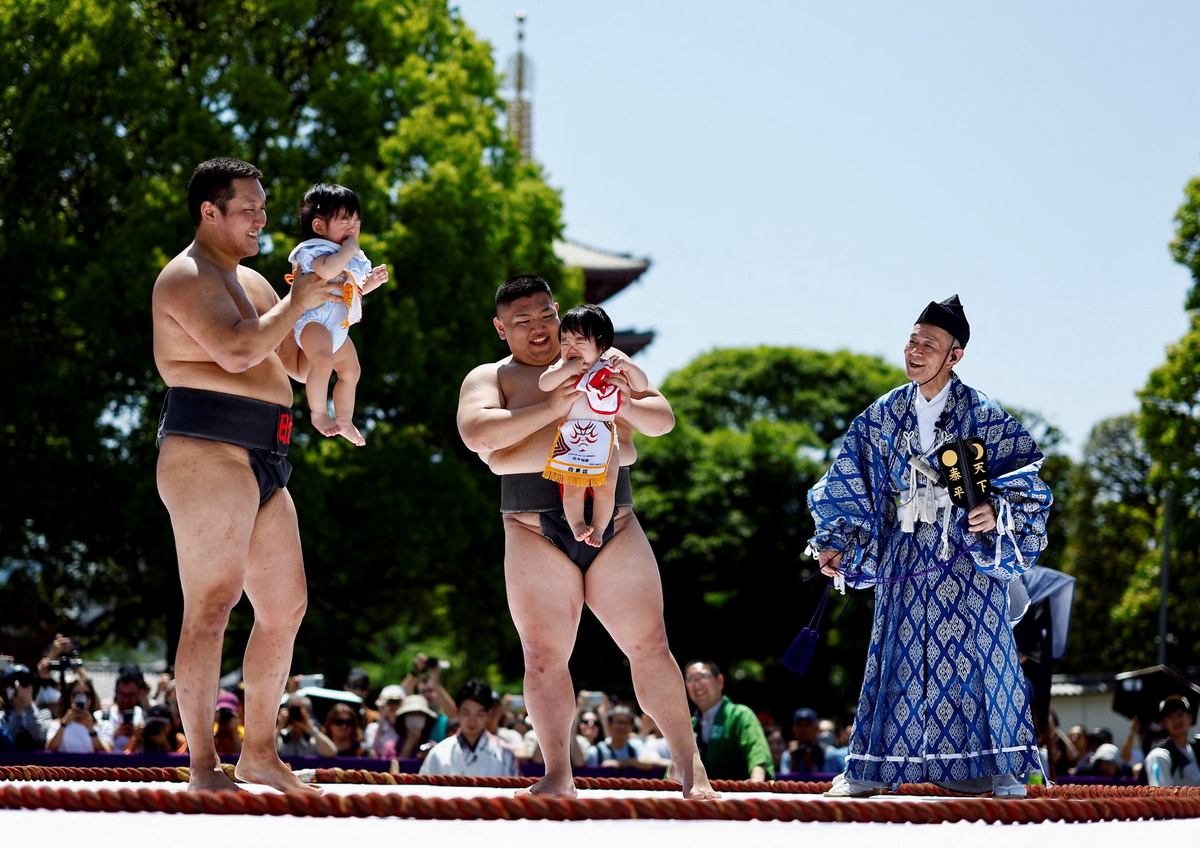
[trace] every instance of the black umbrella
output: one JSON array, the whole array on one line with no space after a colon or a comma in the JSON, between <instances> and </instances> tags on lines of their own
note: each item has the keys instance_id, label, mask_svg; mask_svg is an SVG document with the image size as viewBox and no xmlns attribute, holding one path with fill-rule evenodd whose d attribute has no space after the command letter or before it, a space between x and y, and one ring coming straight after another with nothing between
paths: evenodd
<instances>
[{"instance_id":1,"label":"black umbrella","mask_svg":"<svg viewBox=\"0 0 1200 848\"><path fill-rule=\"evenodd\" d=\"M1165 666L1160 665L1149 668L1117 674L1112 708L1114 712L1129 717L1137 717L1142 724L1146 725L1159 719L1158 706L1163 699L1172 695L1180 695L1186 698L1190 705L1192 724L1196 722L1197 712L1200 707L1200 687Z\"/></svg>"}]
</instances>

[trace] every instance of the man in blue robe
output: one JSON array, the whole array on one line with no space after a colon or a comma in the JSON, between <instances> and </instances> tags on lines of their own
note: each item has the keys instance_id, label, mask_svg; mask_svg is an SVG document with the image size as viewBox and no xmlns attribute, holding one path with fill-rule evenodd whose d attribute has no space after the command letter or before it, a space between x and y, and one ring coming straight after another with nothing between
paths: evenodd
<instances>
[{"instance_id":1,"label":"man in blue robe","mask_svg":"<svg viewBox=\"0 0 1200 848\"><path fill-rule=\"evenodd\" d=\"M1043 456L1024 427L983 394L963 384L952 369L962 361L971 330L957 295L941 303L930 303L917 320L903 354L908 383L880 398L852 422L835 463L808 495L817 533L810 543L824 573L857 588L875 587L876 601L868 658L844 770L827 795L859 797L876 794L895 784L930 781L955 790L1008 798L1023 798L1026 790L1017 777L1040 769L1036 739L1010 619L1008 586L1032 565L1046 544L1045 523L1053 497L1038 475ZM952 503L937 469L948 445L969 437L983 440L989 487L987 499L969 511Z\"/></svg>"}]
</instances>

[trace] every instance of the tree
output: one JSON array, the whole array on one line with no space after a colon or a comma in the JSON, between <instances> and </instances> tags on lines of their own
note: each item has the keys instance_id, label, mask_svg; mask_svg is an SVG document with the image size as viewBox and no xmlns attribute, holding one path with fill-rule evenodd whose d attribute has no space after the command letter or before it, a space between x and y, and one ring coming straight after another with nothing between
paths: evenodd
<instances>
[{"instance_id":1,"label":"tree","mask_svg":"<svg viewBox=\"0 0 1200 848\"><path fill-rule=\"evenodd\" d=\"M1127 415L1103 420L1092 429L1080 462L1071 468L1062 517L1067 542L1060 568L1077 579L1068 649L1058 669L1080 673L1113 668L1135 668L1153 664L1157 619L1146 601L1157 611L1158 589L1154 585L1152 598L1146 596L1147 578L1158 573L1155 562L1155 519L1158 498L1146 480L1151 460L1138 434L1139 415ZM1106 634L1107 638L1098 641L1097 634Z\"/></svg>"},{"instance_id":2,"label":"tree","mask_svg":"<svg viewBox=\"0 0 1200 848\"><path fill-rule=\"evenodd\" d=\"M489 325L494 287L509 274L536 268L569 304L580 297L578 279L566 278L550 247L560 230L560 200L535 165L522 160L497 123L502 110L489 49L443 1L172 0L127 3L30 1L0 6L0 258L26 282L1 319L4 468L9 484L0 496L0 604L26 614L5 618L3 636L30 644L66 628L92 643L174 634L178 595L170 526L153 487L153 427L163 393L150 357L149 292L160 267L192 238L183 195L194 164L215 155L240 155L264 170L273 232L255 266L282 289L288 250L298 237L295 210L302 192L315 181L338 181L355 189L364 206L364 247L373 260L389 262L393 282L370 299L366 320L354 330L365 370L358 394L370 446L362 451L316 436L298 419L292 491L301 512L312 603L298 646L297 665L325 667L395 650L394 633L416 640L446 637L474 647L480 665L515 655L504 609L493 479L458 440L453 424L458 385L470 367L504 352ZM249 618L238 610L230 638L244 637Z\"/></svg>"},{"instance_id":3,"label":"tree","mask_svg":"<svg viewBox=\"0 0 1200 848\"><path fill-rule=\"evenodd\" d=\"M1161 496L1155 538L1163 538L1166 505L1172 506L1169 518L1171 560L1167 595L1169 632L1167 662L1178 667L1194 666L1200 656L1200 577L1197 573L1197 549L1200 544L1200 525L1195 521L1200 500L1200 477L1197 458L1200 453L1200 298L1200 178L1193 178L1185 188L1185 199L1176 213L1176 234L1169 247L1175 260L1189 269L1194 281L1184 303L1190 317L1189 328L1179 342L1169 348L1165 362L1151 373L1140 396L1142 403L1140 432L1152 461L1148 481ZM1149 555L1143 561L1118 614L1123 620L1133 621L1151 616L1161 597L1161 551L1156 560Z\"/></svg>"},{"instance_id":4,"label":"tree","mask_svg":"<svg viewBox=\"0 0 1200 848\"><path fill-rule=\"evenodd\" d=\"M1170 580L1167 593L1169 634L1167 663L1181 667L1194 666L1200 653L1200 577L1197 573L1197 548L1200 543L1200 528L1195 519L1200 498L1200 479L1197 475L1197 452L1200 448L1200 384L1196 369L1200 367L1200 316L1192 315L1190 329L1179 342L1168 349L1166 362L1150 374L1142 397L1141 434L1152 461L1148 481L1160 495L1155 538L1162 538L1166 507L1170 505ZM1134 622L1140 617L1157 623L1157 610L1161 595L1161 550L1156 557L1146 557L1122 606L1121 617Z\"/></svg>"}]
</instances>

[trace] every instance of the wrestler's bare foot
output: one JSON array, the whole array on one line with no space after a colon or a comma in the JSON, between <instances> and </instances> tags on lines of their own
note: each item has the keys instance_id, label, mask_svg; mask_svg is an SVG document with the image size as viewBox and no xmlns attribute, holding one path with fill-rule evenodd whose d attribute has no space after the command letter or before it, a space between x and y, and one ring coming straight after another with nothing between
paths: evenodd
<instances>
[{"instance_id":1,"label":"wrestler's bare foot","mask_svg":"<svg viewBox=\"0 0 1200 848\"><path fill-rule=\"evenodd\" d=\"M365 446L365 439L351 420L338 418L335 422L338 428L340 434L357 446Z\"/></svg>"},{"instance_id":2,"label":"wrestler's bare foot","mask_svg":"<svg viewBox=\"0 0 1200 848\"><path fill-rule=\"evenodd\" d=\"M673 778L681 783L685 800L718 800L721 796L712 787L698 753L693 758L690 768L681 766L673 771Z\"/></svg>"},{"instance_id":3,"label":"wrestler's bare foot","mask_svg":"<svg viewBox=\"0 0 1200 848\"><path fill-rule=\"evenodd\" d=\"M331 437L338 435L341 431L340 425L326 413L320 413L315 411L311 413L311 421L314 427L323 435Z\"/></svg>"},{"instance_id":4,"label":"wrestler's bare foot","mask_svg":"<svg viewBox=\"0 0 1200 848\"><path fill-rule=\"evenodd\" d=\"M515 795L519 797L529 795L557 798L576 798L577 794L571 772L560 775L548 773L528 788L517 790Z\"/></svg>"},{"instance_id":5,"label":"wrestler's bare foot","mask_svg":"<svg viewBox=\"0 0 1200 848\"><path fill-rule=\"evenodd\" d=\"M591 544L589 537L592 532L592 527L583 521L572 523L570 526L576 541L585 541L589 544Z\"/></svg>"},{"instance_id":6,"label":"wrestler's bare foot","mask_svg":"<svg viewBox=\"0 0 1200 848\"><path fill-rule=\"evenodd\" d=\"M248 762L244 753L236 765L235 776L243 782L254 783L268 786L286 794L308 795L321 795L324 789L316 785L302 782L289 767L276 757L273 762L269 759L259 762Z\"/></svg>"},{"instance_id":7,"label":"wrestler's bare foot","mask_svg":"<svg viewBox=\"0 0 1200 848\"><path fill-rule=\"evenodd\" d=\"M219 765L211 770L201 769L191 769L187 792L192 793L202 791L229 792L241 792L245 791L226 775Z\"/></svg>"}]
</instances>

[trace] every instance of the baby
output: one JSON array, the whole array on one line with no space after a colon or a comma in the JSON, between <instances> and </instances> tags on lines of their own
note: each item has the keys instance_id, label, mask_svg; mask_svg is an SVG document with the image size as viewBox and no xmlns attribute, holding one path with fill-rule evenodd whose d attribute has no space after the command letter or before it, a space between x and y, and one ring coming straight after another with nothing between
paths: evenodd
<instances>
[{"instance_id":1,"label":"baby","mask_svg":"<svg viewBox=\"0 0 1200 848\"><path fill-rule=\"evenodd\" d=\"M306 311L293 327L297 346L294 375L303 382L313 426L325 436L341 435L359 447L365 444L365 439L353 423L355 393L361 370L355 347L349 336L350 325L361 320L363 296L389 280L386 264L372 268L358 244L361 222L361 207L354 191L339 185L317 184L306 193L300 207L301 234L304 239L289 255L294 274L313 272L335 284L343 284L343 302L330 302ZM330 416L328 406L328 384L333 371L338 378L333 390L334 417Z\"/></svg>"},{"instance_id":2,"label":"baby","mask_svg":"<svg viewBox=\"0 0 1200 848\"><path fill-rule=\"evenodd\" d=\"M570 380L581 393L560 428L543 475L561 484L564 515L576 539L594 547L602 546L604 533L613 517L619 466L619 447L614 420L622 402L619 387L607 381L610 374L625 373L632 391L647 391L649 382L644 372L618 352L610 349L615 334L610 317L598 306L586 304L570 310L561 318L559 330L561 358L539 377L539 389L549 393ZM590 489L594 500L590 525L584 518L585 498Z\"/></svg>"}]
</instances>

